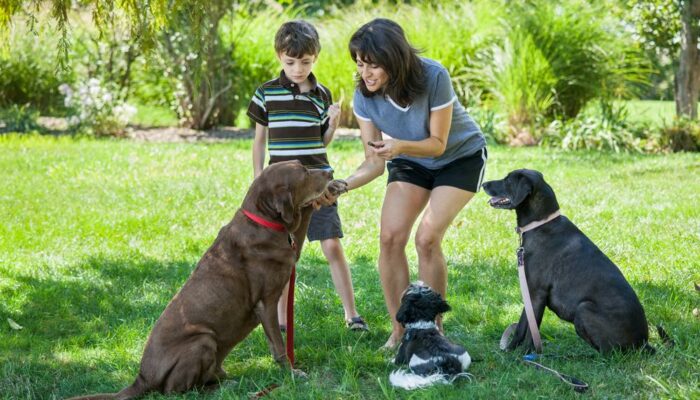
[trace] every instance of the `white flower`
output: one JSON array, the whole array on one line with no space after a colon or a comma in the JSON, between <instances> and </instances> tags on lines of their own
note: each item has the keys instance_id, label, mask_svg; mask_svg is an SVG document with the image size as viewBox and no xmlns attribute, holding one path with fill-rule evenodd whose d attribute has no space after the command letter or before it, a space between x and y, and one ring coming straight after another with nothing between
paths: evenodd
<instances>
[{"instance_id":1,"label":"white flower","mask_svg":"<svg viewBox=\"0 0 700 400\"><path fill-rule=\"evenodd\" d=\"M58 88L59 92L64 95L69 96L72 94L72 90L70 86L66 83L62 83Z\"/></svg>"},{"instance_id":2,"label":"white flower","mask_svg":"<svg viewBox=\"0 0 700 400\"><path fill-rule=\"evenodd\" d=\"M112 97L111 93L107 92L105 92L102 97L102 101L106 103L107 103L111 102L112 98Z\"/></svg>"},{"instance_id":3,"label":"white flower","mask_svg":"<svg viewBox=\"0 0 700 400\"><path fill-rule=\"evenodd\" d=\"M76 125L80 123L80 119L78 116L72 115L68 120L69 125Z\"/></svg>"}]
</instances>

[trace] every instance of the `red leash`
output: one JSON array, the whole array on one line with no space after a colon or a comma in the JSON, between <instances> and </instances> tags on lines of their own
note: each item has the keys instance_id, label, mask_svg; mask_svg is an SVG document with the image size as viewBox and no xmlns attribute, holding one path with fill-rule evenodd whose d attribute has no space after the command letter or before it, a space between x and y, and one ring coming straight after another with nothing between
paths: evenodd
<instances>
[{"instance_id":1,"label":"red leash","mask_svg":"<svg viewBox=\"0 0 700 400\"><path fill-rule=\"evenodd\" d=\"M287 323L286 342L286 351L289 362L293 369L295 361L294 344L294 298L296 273L295 272L296 268L294 264L292 268L289 284L286 325Z\"/></svg>"},{"instance_id":2,"label":"red leash","mask_svg":"<svg viewBox=\"0 0 700 400\"><path fill-rule=\"evenodd\" d=\"M289 362L292 368L294 367L295 358L294 349L294 309L295 273L296 268L294 264L291 272L289 284L287 311L287 318L286 322L287 326L286 341L286 351ZM287 232L286 228L281 224L267 220L245 210L242 210L245 215L254 222L262 226L281 232ZM296 249L296 244L290 233L289 238L290 244L293 249Z\"/></svg>"}]
</instances>

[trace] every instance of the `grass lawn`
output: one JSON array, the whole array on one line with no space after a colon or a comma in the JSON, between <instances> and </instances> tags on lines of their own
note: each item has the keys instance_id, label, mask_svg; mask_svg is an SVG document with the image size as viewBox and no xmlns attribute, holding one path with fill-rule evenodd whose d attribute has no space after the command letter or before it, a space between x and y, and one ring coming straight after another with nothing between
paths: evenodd
<instances>
[{"instance_id":1,"label":"grass lawn","mask_svg":"<svg viewBox=\"0 0 700 400\"><path fill-rule=\"evenodd\" d=\"M628 112L628 117L630 122L637 122L648 123L654 126L662 126L665 124L671 124L676 114L676 107L674 101L646 100L629 100L625 102Z\"/></svg>"},{"instance_id":2,"label":"grass lawn","mask_svg":"<svg viewBox=\"0 0 700 400\"><path fill-rule=\"evenodd\" d=\"M0 369L0 399L52 399L81 394L119 391L136 377L143 345L156 319L241 202L252 175L249 140L215 144L162 144L64 138L0 136ZM342 321L342 308L317 242L305 247L298 271L296 350L299 366L309 374L309 381L294 381L274 365L260 327L232 351L223 366L232 378L221 390L205 394L192 393L168 398L238 399L273 383L281 384L270 399L432 398L437 399L582 398L557 379L521 363L519 354L498 351L498 340L504 328L519 317L521 306L514 252L517 246L514 213L489 208L482 192L462 211L445 237L444 248L449 268L448 298L454 309L444 318L447 336L465 345L477 362L472 365L473 381L410 393L390 388L391 355L378 351L390 332L377 272L378 224L385 177L340 199L346 237L342 239L352 270L359 310L371 326L369 334L347 332ZM542 331L545 342L544 364L588 382L592 386L586 398L700 398L700 320L691 314L700 301L692 282L700 282L700 158L698 154L646 155L567 153L554 150L491 148L486 179L500 178L512 169L526 167L541 170L558 195L563 213L573 220L619 267L636 290L652 324L662 323L678 344L665 349L654 332L651 343L660 350L653 356L635 353L600 356L579 339L572 326L546 312ZM362 161L359 141L335 142L329 154L341 178ZM415 278L416 252L411 242L408 251ZM5 319L15 320L24 329L14 330Z\"/></svg>"}]
</instances>

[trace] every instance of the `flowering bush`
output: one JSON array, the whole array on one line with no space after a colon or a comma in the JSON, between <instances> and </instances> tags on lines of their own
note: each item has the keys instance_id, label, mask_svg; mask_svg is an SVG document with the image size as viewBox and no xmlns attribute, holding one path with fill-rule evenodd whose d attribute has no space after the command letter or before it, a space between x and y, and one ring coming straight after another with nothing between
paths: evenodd
<instances>
[{"instance_id":1,"label":"flowering bush","mask_svg":"<svg viewBox=\"0 0 700 400\"><path fill-rule=\"evenodd\" d=\"M73 111L68 121L71 126L85 131L90 134L98 136L123 136L129 119L136 113L136 108L123 101L118 100L107 87L103 86L98 79L93 78L84 83L78 83L75 89L65 83L59 86L59 91L65 96L64 101L65 106Z\"/></svg>"}]
</instances>

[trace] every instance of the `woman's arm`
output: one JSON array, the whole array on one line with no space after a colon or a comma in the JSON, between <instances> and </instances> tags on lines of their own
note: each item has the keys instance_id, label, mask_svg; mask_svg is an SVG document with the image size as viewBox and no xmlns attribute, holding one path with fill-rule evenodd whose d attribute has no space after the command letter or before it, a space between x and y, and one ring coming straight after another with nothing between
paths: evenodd
<instances>
[{"instance_id":1,"label":"woman's arm","mask_svg":"<svg viewBox=\"0 0 700 400\"><path fill-rule=\"evenodd\" d=\"M356 189L370 182L384 173L385 165L385 161L376 154L378 150L368 145L368 142L376 142L381 140L381 133L371 121L362 120L358 118L358 123L360 128L361 138L364 147L365 159L363 162L352 175L345 179L347 183L347 190Z\"/></svg>"},{"instance_id":2,"label":"woman's arm","mask_svg":"<svg viewBox=\"0 0 700 400\"><path fill-rule=\"evenodd\" d=\"M253 160L254 178L257 178L261 173L264 167L265 155L267 140L268 127L256 122L255 136L253 143L253 148L252 152Z\"/></svg>"},{"instance_id":3,"label":"woman's arm","mask_svg":"<svg viewBox=\"0 0 700 400\"><path fill-rule=\"evenodd\" d=\"M400 154L417 157L437 157L443 154L446 148L449 133L451 125L453 105L452 104L439 110L431 111L429 127L430 131L430 137L423 140L417 141L401 140L393 139L377 142L378 148L377 155L383 159L388 160L392 159Z\"/></svg>"}]
</instances>

